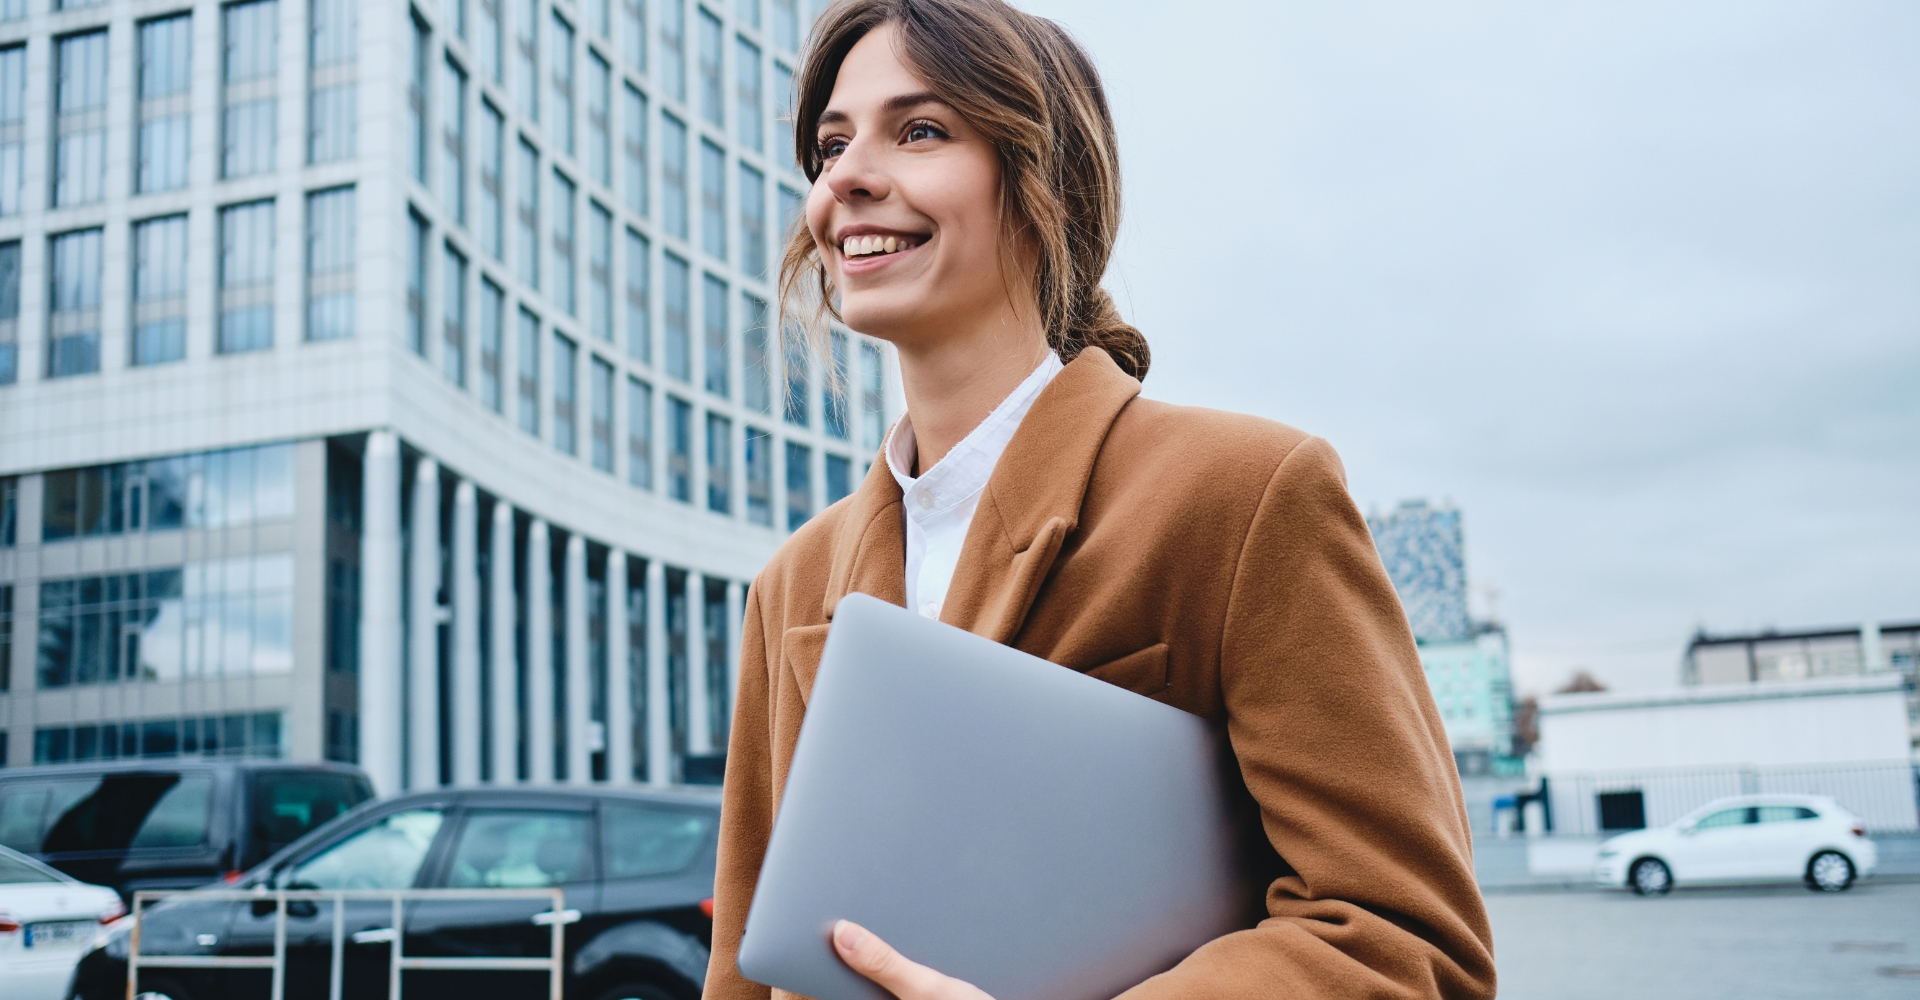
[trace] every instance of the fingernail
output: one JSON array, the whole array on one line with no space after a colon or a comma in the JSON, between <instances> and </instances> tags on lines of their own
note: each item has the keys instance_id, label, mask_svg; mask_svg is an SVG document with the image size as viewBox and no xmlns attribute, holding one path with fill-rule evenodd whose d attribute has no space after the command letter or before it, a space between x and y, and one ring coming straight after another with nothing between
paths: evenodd
<instances>
[{"instance_id":1,"label":"fingernail","mask_svg":"<svg viewBox=\"0 0 1920 1000\"><path fill-rule=\"evenodd\" d=\"M838 920L835 926L834 933L836 941L840 948L848 952L856 951L864 936L862 929L858 925L846 920Z\"/></svg>"}]
</instances>

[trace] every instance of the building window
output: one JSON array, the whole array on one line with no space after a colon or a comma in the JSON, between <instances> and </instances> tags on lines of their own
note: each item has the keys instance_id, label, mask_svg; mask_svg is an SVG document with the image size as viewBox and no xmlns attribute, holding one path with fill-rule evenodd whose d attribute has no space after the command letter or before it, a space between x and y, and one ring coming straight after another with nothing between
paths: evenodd
<instances>
[{"instance_id":1,"label":"building window","mask_svg":"<svg viewBox=\"0 0 1920 1000\"><path fill-rule=\"evenodd\" d=\"M409 171L412 178L423 185L428 184L429 133L428 94L432 47L431 35L427 26L416 16L411 19L411 52L408 97L408 143Z\"/></svg>"},{"instance_id":2,"label":"building window","mask_svg":"<svg viewBox=\"0 0 1920 1000\"><path fill-rule=\"evenodd\" d=\"M701 145L702 188L701 193L702 219L702 245L707 254L721 261L727 260L725 175L726 157L723 149L703 138Z\"/></svg>"},{"instance_id":3,"label":"building window","mask_svg":"<svg viewBox=\"0 0 1920 1000\"><path fill-rule=\"evenodd\" d=\"M510 0L514 25L512 90L520 113L531 121L539 121L537 52L539 4L538 0Z\"/></svg>"},{"instance_id":4,"label":"building window","mask_svg":"<svg viewBox=\"0 0 1920 1000\"><path fill-rule=\"evenodd\" d=\"M136 758L165 758L185 755L260 757L276 758L285 755L281 712L195 716L70 726L39 727L34 730L33 761L35 765ZM163 809L167 802L195 801L204 793L210 779L190 777L160 802Z\"/></svg>"},{"instance_id":5,"label":"building window","mask_svg":"<svg viewBox=\"0 0 1920 1000\"><path fill-rule=\"evenodd\" d=\"M443 64L442 126L444 153L442 168L442 199L454 223L462 226L467 225L465 175L467 154L466 111L467 75L458 65L449 60Z\"/></svg>"},{"instance_id":6,"label":"building window","mask_svg":"<svg viewBox=\"0 0 1920 1000\"><path fill-rule=\"evenodd\" d=\"M56 43L55 134L55 171L53 200L56 207L97 202L103 198L106 163L108 50L106 30L60 38Z\"/></svg>"},{"instance_id":7,"label":"building window","mask_svg":"<svg viewBox=\"0 0 1920 1000\"><path fill-rule=\"evenodd\" d=\"M24 44L0 48L0 216L11 216L21 212L24 178L24 136L26 99L26 48Z\"/></svg>"},{"instance_id":8,"label":"building window","mask_svg":"<svg viewBox=\"0 0 1920 1000\"><path fill-rule=\"evenodd\" d=\"M863 341L861 345L862 366L861 400L864 433L861 446L871 452L876 451L883 445L886 429L884 398L884 385L885 375L883 354L877 345Z\"/></svg>"},{"instance_id":9,"label":"building window","mask_svg":"<svg viewBox=\"0 0 1920 1000\"><path fill-rule=\"evenodd\" d=\"M352 159L357 153L357 0L312 0L310 32L308 159L313 165Z\"/></svg>"},{"instance_id":10,"label":"building window","mask_svg":"<svg viewBox=\"0 0 1920 1000\"><path fill-rule=\"evenodd\" d=\"M17 536L19 497L19 484L18 477L0 477L0 548L12 548L19 542Z\"/></svg>"},{"instance_id":11,"label":"building window","mask_svg":"<svg viewBox=\"0 0 1920 1000\"><path fill-rule=\"evenodd\" d=\"M539 207L538 191L539 183L539 155L537 150L523 138L518 145L517 183L518 191L516 247L517 277L521 282L534 289L539 287L538 249Z\"/></svg>"},{"instance_id":12,"label":"building window","mask_svg":"<svg viewBox=\"0 0 1920 1000\"><path fill-rule=\"evenodd\" d=\"M527 433L537 437L540 433L539 409L540 389L540 323L538 317L524 309L518 311L516 346L517 378L517 415L520 428Z\"/></svg>"},{"instance_id":13,"label":"building window","mask_svg":"<svg viewBox=\"0 0 1920 1000\"><path fill-rule=\"evenodd\" d=\"M424 358L427 353L426 294L429 226L426 220L409 208L408 217L409 227L406 301L408 348Z\"/></svg>"},{"instance_id":14,"label":"building window","mask_svg":"<svg viewBox=\"0 0 1920 1000\"><path fill-rule=\"evenodd\" d=\"M613 469L614 368L600 357L592 357L591 362L590 391L590 461L594 468L610 473Z\"/></svg>"},{"instance_id":15,"label":"building window","mask_svg":"<svg viewBox=\"0 0 1920 1000\"><path fill-rule=\"evenodd\" d=\"M611 213L598 203L589 201L589 323L592 334L596 339L609 343L613 343L613 297L611 283L613 244L613 223Z\"/></svg>"},{"instance_id":16,"label":"building window","mask_svg":"<svg viewBox=\"0 0 1920 1000\"><path fill-rule=\"evenodd\" d=\"M42 581L40 589L38 686L45 688L113 683L124 680L177 681L184 678L279 674L291 671L292 553L278 553L204 562L134 574Z\"/></svg>"},{"instance_id":17,"label":"building window","mask_svg":"<svg viewBox=\"0 0 1920 1000\"><path fill-rule=\"evenodd\" d=\"M735 16L757 32L761 29L760 9L759 0L735 0Z\"/></svg>"},{"instance_id":18,"label":"building window","mask_svg":"<svg viewBox=\"0 0 1920 1000\"><path fill-rule=\"evenodd\" d=\"M762 151L764 147L762 101L762 70L760 49L743 37L736 37L736 134L742 144L755 151Z\"/></svg>"},{"instance_id":19,"label":"building window","mask_svg":"<svg viewBox=\"0 0 1920 1000\"><path fill-rule=\"evenodd\" d=\"M850 436L848 407L849 383L851 378L848 336L843 331L835 330L830 333L829 342L832 368L831 377L823 380L823 428L832 437L847 441Z\"/></svg>"},{"instance_id":20,"label":"building window","mask_svg":"<svg viewBox=\"0 0 1920 1000\"><path fill-rule=\"evenodd\" d=\"M605 187L612 187L611 164L610 114L612 72L606 61L590 49L588 54L587 107L587 166L592 180Z\"/></svg>"},{"instance_id":21,"label":"building window","mask_svg":"<svg viewBox=\"0 0 1920 1000\"><path fill-rule=\"evenodd\" d=\"M799 330L788 328L783 336L785 381L784 419L788 424L807 428L810 424L810 357L803 334Z\"/></svg>"},{"instance_id":22,"label":"building window","mask_svg":"<svg viewBox=\"0 0 1920 1000\"><path fill-rule=\"evenodd\" d=\"M465 0L440 0L439 6L440 10L439 17L443 25L450 29L456 36L463 39L467 37Z\"/></svg>"},{"instance_id":23,"label":"building window","mask_svg":"<svg viewBox=\"0 0 1920 1000\"><path fill-rule=\"evenodd\" d=\"M267 349L273 345L274 201L267 200L226 207L220 211L220 312L217 350L221 353L235 353Z\"/></svg>"},{"instance_id":24,"label":"building window","mask_svg":"<svg viewBox=\"0 0 1920 1000\"><path fill-rule=\"evenodd\" d=\"M467 320L465 293L467 270L467 259L449 244L444 249L443 280L443 350L442 361L443 373L447 380L456 386L465 387L465 343Z\"/></svg>"},{"instance_id":25,"label":"building window","mask_svg":"<svg viewBox=\"0 0 1920 1000\"><path fill-rule=\"evenodd\" d=\"M772 458L773 438L768 431L748 425L746 429L744 458L746 485L746 511L748 520L753 523L768 526L772 526Z\"/></svg>"},{"instance_id":26,"label":"building window","mask_svg":"<svg viewBox=\"0 0 1920 1000\"><path fill-rule=\"evenodd\" d=\"M553 18L550 59L551 84L554 102L549 122L552 137L568 156L575 154L574 89L573 53L575 32L571 26L556 13Z\"/></svg>"},{"instance_id":27,"label":"building window","mask_svg":"<svg viewBox=\"0 0 1920 1000\"><path fill-rule=\"evenodd\" d=\"M767 276L767 223L764 178L760 171L742 162L739 167L740 244L742 248L741 269L751 276L764 280Z\"/></svg>"},{"instance_id":28,"label":"building window","mask_svg":"<svg viewBox=\"0 0 1920 1000\"><path fill-rule=\"evenodd\" d=\"M307 198L307 335L310 341L342 339L353 336L355 324L355 295L357 256L355 188L343 187L309 194Z\"/></svg>"},{"instance_id":29,"label":"building window","mask_svg":"<svg viewBox=\"0 0 1920 1000\"><path fill-rule=\"evenodd\" d=\"M0 386L17 382L19 372L19 323L21 242L15 240L0 244ZM6 487L9 506L11 502L12 480L6 480Z\"/></svg>"},{"instance_id":30,"label":"building window","mask_svg":"<svg viewBox=\"0 0 1920 1000\"><path fill-rule=\"evenodd\" d=\"M222 177L237 178L273 171L277 135L278 13L276 0L254 0L225 6L222 11L225 42L222 64Z\"/></svg>"},{"instance_id":31,"label":"building window","mask_svg":"<svg viewBox=\"0 0 1920 1000\"><path fill-rule=\"evenodd\" d=\"M575 184L557 171L553 175L552 238L552 276L550 293L554 301L570 316L577 315L575 260L576 225L575 214Z\"/></svg>"},{"instance_id":32,"label":"building window","mask_svg":"<svg viewBox=\"0 0 1920 1000\"><path fill-rule=\"evenodd\" d=\"M706 414L706 450L707 506L710 511L723 514L731 514L731 421L721 414L710 412Z\"/></svg>"},{"instance_id":33,"label":"building window","mask_svg":"<svg viewBox=\"0 0 1920 1000\"><path fill-rule=\"evenodd\" d=\"M624 195L627 207L638 216L645 217L648 210L649 191L647 170L648 118L648 100L641 92L629 85L623 85L622 92L625 119L622 146L624 181Z\"/></svg>"},{"instance_id":34,"label":"building window","mask_svg":"<svg viewBox=\"0 0 1920 1000\"><path fill-rule=\"evenodd\" d=\"M686 99L685 64L685 10L681 0L667 0L659 5L659 42L658 79L668 96L676 101L684 103Z\"/></svg>"},{"instance_id":35,"label":"building window","mask_svg":"<svg viewBox=\"0 0 1920 1000\"><path fill-rule=\"evenodd\" d=\"M0 692L7 692L11 691L14 598L12 585L0 585ZM10 480L0 485L10 489L12 484Z\"/></svg>"},{"instance_id":36,"label":"building window","mask_svg":"<svg viewBox=\"0 0 1920 1000\"><path fill-rule=\"evenodd\" d=\"M667 410L669 445L667 468L668 493L671 499L686 503L692 503L692 462L693 412L691 404L670 394L667 398Z\"/></svg>"},{"instance_id":37,"label":"building window","mask_svg":"<svg viewBox=\"0 0 1920 1000\"><path fill-rule=\"evenodd\" d=\"M800 443L789 441L785 445L785 472L787 499L787 531L797 531L812 515L811 462L811 450Z\"/></svg>"},{"instance_id":38,"label":"building window","mask_svg":"<svg viewBox=\"0 0 1920 1000\"><path fill-rule=\"evenodd\" d=\"M673 253L663 253L665 339L665 366L668 376L683 382L691 382L690 306L690 266Z\"/></svg>"},{"instance_id":39,"label":"building window","mask_svg":"<svg viewBox=\"0 0 1920 1000\"><path fill-rule=\"evenodd\" d=\"M684 240L689 236L689 219L687 181L687 133L685 124L671 114L662 114L663 155L662 168L663 202L662 225L669 234Z\"/></svg>"},{"instance_id":40,"label":"building window","mask_svg":"<svg viewBox=\"0 0 1920 1000\"><path fill-rule=\"evenodd\" d=\"M223 528L286 520L294 516L293 447L287 443L47 472L44 477L42 538L49 542L78 537L109 536L191 528Z\"/></svg>"},{"instance_id":41,"label":"building window","mask_svg":"<svg viewBox=\"0 0 1920 1000\"><path fill-rule=\"evenodd\" d=\"M553 407L554 425L553 442L556 449L570 455L576 454L576 429L578 348L571 339L557 333L553 336Z\"/></svg>"},{"instance_id":42,"label":"building window","mask_svg":"<svg viewBox=\"0 0 1920 1000\"><path fill-rule=\"evenodd\" d=\"M50 240L49 325L48 376L56 378L97 372L100 366L101 289L103 230L96 228L56 235Z\"/></svg>"},{"instance_id":43,"label":"building window","mask_svg":"<svg viewBox=\"0 0 1920 1000\"><path fill-rule=\"evenodd\" d=\"M767 341L769 310L767 303L756 296L742 294L741 301L745 315L743 335L743 403L751 410L764 414L772 414L772 362Z\"/></svg>"},{"instance_id":44,"label":"building window","mask_svg":"<svg viewBox=\"0 0 1920 1000\"><path fill-rule=\"evenodd\" d=\"M722 63L723 33L719 18L701 7L698 11L698 50L699 104L701 115L712 125L719 127L724 125L723 106Z\"/></svg>"},{"instance_id":45,"label":"building window","mask_svg":"<svg viewBox=\"0 0 1920 1000\"><path fill-rule=\"evenodd\" d=\"M774 99L776 103L775 116L778 146L770 152L770 158L774 163L783 165L789 170L797 173L799 169L793 124L794 76L792 70L776 61L774 65Z\"/></svg>"},{"instance_id":46,"label":"building window","mask_svg":"<svg viewBox=\"0 0 1920 1000\"><path fill-rule=\"evenodd\" d=\"M728 288L724 281L710 274L705 274L703 284L704 355L704 384L707 391L724 398L730 395L730 368L728 298Z\"/></svg>"},{"instance_id":47,"label":"building window","mask_svg":"<svg viewBox=\"0 0 1920 1000\"><path fill-rule=\"evenodd\" d=\"M133 330L130 361L135 365L149 365L179 360L185 356L188 239L186 214L138 222L133 226Z\"/></svg>"},{"instance_id":48,"label":"building window","mask_svg":"<svg viewBox=\"0 0 1920 1000\"><path fill-rule=\"evenodd\" d=\"M652 449L653 437L652 406L652 386L646 382L631 377L627 379L628 396L627 423L628 477L629 483L642 489L652 490L653 485Z\"/></svg>"},{"instance_id":49,"label":"building window","mask_svg":"<svg viewBox=\"0 0 1920 1000\"><path fill-rule=\"evenodd\" d=\"M504 292L492 281L482 277L480 284L480 391L482 405L492 412L502 413L503 404L501 388L504 314L506 310Z\"/></svg>"},{"instance_id":50,"label":"building window","mask_svg":"<svg viewBox=\"0 0 1920 1000\"><path fill-rule=\"evenodd\" d=\"M186 186L189 142L191 70L191 16L185 14L141 23L139 27L139 54L136 192L143 193L177 189Z\"/></svg>"},{"instance_id":51,"label":"building window","mask_svg":"<svg viewBox=\"0 0 1920 1000\"><path fill-rule=\"evenodd\" d=\"M618 0L621 25L620 36L623 59L631 70L644 74L648 68L645 5L645 0Z\"/></svg>"},{"instance_id":52,"label":"building window","mask_svg":"<svg viewBox=\"0 0 1920 1000\"><path fill-rule=\"evenodd\" d=\"M824 453L824 460L826 503L832 505L850 494L852 490L851 460L847 457L830 453Z\"/></svg>"},{"instance_id":53,"label":"building window","mask_svg":"<svg viewBox=\"0 0 1920 1000\"><path fill-rule=\"evenodd\" d=\"M482 249L496 260L504 260L504 222L503 213L504 191L503 187L505 130L502 115L490 102L483 100L480 105L480 187L479 236Z\"/></svg>"},{"instance_id":54,"label":"building window","mask_svg":"<svg viewBox=\"0 0 1920 1000\"><path fill-rule=\"evenodd\" d=\"M482 75L497 84L504 83L504 64L502 56L501 0L478 0L480 12L472 44Z\"/></svg>"},{"instance_id":55,"label":"building window","mask_svg":"<svg viewBox=\"0 0 1920 1000\"><path fill-rule=\"evenodd\" d=\"M650 311L651 275L650 240L633 229L626 229L625 289L627 354L633 359L649 365L652 360Z\"/></svg>"},{"instance_id":56,"label":"building window","mask_svg":"<svg viewBox=\"0 0 1920 1000\"><path fill-rule=\"evenodd\" d=\"M798 0L772 0L772 32L774 44L784 52L796 52L799 36Z\"/></svg>"},{"instance_id":57,"label":"building window","mask_svg":"<svg viewBox=\"0 0 1920 1000\"><path fill-rule=\"evenodd\" d=\"M780 215L781 239L784 241L793 240L801 226L804 213L804 197L801 193L781 184L778 188Z\"/></svg>"}]
</instances>

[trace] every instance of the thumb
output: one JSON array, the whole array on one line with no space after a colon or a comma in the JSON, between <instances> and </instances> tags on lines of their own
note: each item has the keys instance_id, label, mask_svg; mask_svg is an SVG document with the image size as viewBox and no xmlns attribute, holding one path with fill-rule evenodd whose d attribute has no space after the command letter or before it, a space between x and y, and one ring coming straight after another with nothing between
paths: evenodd
<instances>
[{"instance_id":1,"label":"thumb","mask_svg":"<svg viewBox=\"0 0 1920 1000\"><path fill-rule=\"evenodd\" d=\"M937 988L947 978L933 970L909 960L864 927L847 920L839 920L834 926L832 937L837 952L850 967L903 1000L918 1000L935 996Z\"/></svg>"}]
</instances>

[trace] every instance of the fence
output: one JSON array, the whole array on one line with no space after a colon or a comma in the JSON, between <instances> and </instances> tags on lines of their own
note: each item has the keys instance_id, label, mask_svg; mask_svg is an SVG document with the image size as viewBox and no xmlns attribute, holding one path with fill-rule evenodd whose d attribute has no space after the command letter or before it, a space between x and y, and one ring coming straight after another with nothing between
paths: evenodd
<instances>
[{"instance_id":1,"label":"fence","mask_svg":"<svg viewBox=\"0 0 1920 1000\"><path fill-rule=\"evenodd\" d=\"M1916 771L1912 760L1893 760L1841 764L1767 767L1745 766L1551 774L1547 778L1554 834L1591 837L1602 832L1600 795L1640 792L1646 826L1665 826L1712 800L1733 795L1786 793L1828 796L1861 818L1871 833L1914 832L1920 825L1916 802Z\"/></svg>"},{"instance_id":2,"label":"fence","mask_svg":"<svg viewBox=\"0 0 1920 1000\"><path fill-rule=\"evenodd\" d=\"M387 1000L402 1000L402 973L409 970L486 970L547 971L550 1000L562 1000L565 925L580 919L580 911L564 909L564 892L559 889L430 889L422 890L280 890L274 891L220 890L136 891L127 965L127 1000L135 1000L140 970L162 968L258 968L271 970L270 1000L284 1000L289 901L332 902L332 920L329 959L329 1000L342 1000L346 902L350 900L387 900L391 906L392 927L358 931L351 936L355 944L391 943ZM407 957L404 953L404 903L415 900L497 900L545 899L550 908L531 917L532 923L551 927L551 947L548 957ZM161 898L183 895L199 900L229 900L274 904L273 952L269 955L142 955L140 948L146 904Z\"/></svg>"}]
</instances>

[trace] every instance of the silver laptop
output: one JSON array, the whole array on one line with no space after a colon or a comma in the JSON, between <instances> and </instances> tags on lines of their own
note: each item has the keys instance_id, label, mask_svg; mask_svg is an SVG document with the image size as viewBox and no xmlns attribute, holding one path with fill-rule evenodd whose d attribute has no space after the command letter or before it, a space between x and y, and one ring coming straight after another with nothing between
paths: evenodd
<instances>
[{"instance_id":1,"label":"silver laptop","mask_svg":"<svg viewBox=\"0 0 1920 1000\"><path fill-rule=\"evenodd\" d=\"M840 917L862 924L917 962L973 983L999 1000L1105 1000L1172 966L1208 940L1254 923L1261 887L1248 877L1237 853L1220 740L1203 721L1185 712L871 597L854 593L838 603L744 932L737 964L748 979L822 1000L887 1000L891 995L844 965L832 947L829 930Z\"/></svg>"}]
</instances>

